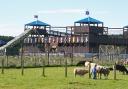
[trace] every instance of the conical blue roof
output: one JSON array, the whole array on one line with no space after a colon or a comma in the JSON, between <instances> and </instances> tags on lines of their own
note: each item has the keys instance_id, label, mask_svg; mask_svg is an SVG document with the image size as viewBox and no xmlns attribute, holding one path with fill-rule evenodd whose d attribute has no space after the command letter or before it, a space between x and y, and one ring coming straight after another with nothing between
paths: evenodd
<instances>
[{"instance_id":1,"label":"conical blue roof","mask_svg":"<svg viewBox=\"0 0 128 89\"><path fill-rule=\"evenodd\" d=\"M28 26L50 26L50 25L41 21L37 20L38 21L34 21L24 25Z\"/></svg>"},{"instance_id":2,"label":"conical blue roof","mask_svg":"<svg viewBox=\"0 0 128 89\"><path fill-rule=\"evenodd\" d=\"M122 27L124 28L128 28L128 24L127 26Z\"/></svg>"},{"instance_id":3,"label":"conical blue roof","mask_svg":"<svg viewBox=\"0 0 128 89\"><path fill-rule=\"evenodd\" d=\"M90 17L87 18L85 18L75 22L75 23L79 23L92 24L99 24L104 23L100 21Z\"/></svg>"}]
</instances>

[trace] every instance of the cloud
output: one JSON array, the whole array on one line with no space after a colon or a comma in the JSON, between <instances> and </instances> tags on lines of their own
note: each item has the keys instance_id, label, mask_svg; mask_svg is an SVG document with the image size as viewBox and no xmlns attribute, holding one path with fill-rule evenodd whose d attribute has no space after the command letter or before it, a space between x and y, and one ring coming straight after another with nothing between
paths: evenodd
<instances>
[{"instance_id":1,"label":"cloud","mask_svg":"<svg viewBox=\"0 0 128 89\"><path fill-rule=\"evenodd\" d=\"M66 14L77 13L75 14L80 13L86 13L84 12L88 10L86 9L54 9L52 10L43 10L37 11L37 14L59 14L57 13L62 14ZM102 15L103 14L109 14L111 12L107 11L103 10L105 11L100 10L102 11L93 11L89 10L90 14L100 15L98 14Z\"/></svg>"},{"instance_id":2,"label":"cloud","mask_svg":"<svg viewBox=\"0 0 128 89\"><path fill-rule=\"evenodd\" d=\"M109 12L111 11L95 11L94 13L98 15L107 14L111 13Z\"/></svg>"},{"instance_id":3,"label":"cloud","mask_svg":"<svg viewBox=\"0 0 128 89\"><path fill-rule=\"evenodd\" d=\"M66 13L82 13L86 11L83 9L58 9L56 10L42 10L37 12L37 13L42 14L50 14L63 13L61 14Z\"/></svg>"}]
</instances>

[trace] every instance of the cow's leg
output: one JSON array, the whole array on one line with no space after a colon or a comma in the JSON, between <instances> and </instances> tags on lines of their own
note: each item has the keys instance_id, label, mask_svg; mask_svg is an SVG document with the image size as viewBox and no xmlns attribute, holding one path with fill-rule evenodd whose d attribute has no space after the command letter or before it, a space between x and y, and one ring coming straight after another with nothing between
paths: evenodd
<instances>
[{"instance_id":1,"label":"cow's leg","mask_svg":"<svg viewBox=\"0 0 128 89\"><path fill-rule=\"evenodd\" d=\"M125 74L124 70L123 72L123 76Z\"/></svg>"},{"instance_id":2,"label":"cow's leg","mask_svg":"<svg viewBox=\"0 0 128 89\"><path fill-rule=\"evenodd\" d=\"M106 76L107 80L108 78L108 73Z\"/></svg>"},{"instance_id":3,"label":"cow's leg","mask_svg":"<svg viewBox=\"0 0 128 89\"><path fill-rule=\"evenodd\" d=\"M76 78L76 73L74 75Z\"/></svg>"},{"instance_id":4,"label":"cow's leg","mask_svg":"<svg viewBox=\"0 0 128 89\"><path fill-rule=\"evenodd\" d=\"M101 80L102 73L100 73L100 78Z\"/></svg>"},{"instance_id":5,"label":"cow's leg","mask_svg":"<svg viewBox=\"0 0 128 89\"><path fill-rule=\"evenodd\" d=\"M97 72L97 78L99 78L99 72Z\"/></svg>"},{"instance_id":6,"label":"cow's leg","mask_svg":"<svg viewBox=\"0 0 128 89\"><path fill-rule=\"evenodd\" d=\"M107 74L104 74L105 79L107 79Z\"/></svg>"}]
</instances>

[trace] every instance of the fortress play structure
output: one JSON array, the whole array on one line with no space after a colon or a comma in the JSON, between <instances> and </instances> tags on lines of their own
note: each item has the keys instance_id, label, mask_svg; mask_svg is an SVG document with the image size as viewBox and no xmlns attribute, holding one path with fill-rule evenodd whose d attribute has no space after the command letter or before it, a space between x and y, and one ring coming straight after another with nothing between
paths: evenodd
<instances>
[{"instance_id":1,"label":"fortress play structure","mask_svg":"<svg viewBox=\"0 0 128 89\"><path fill-rule=\"evenodd\" d=\"M121 28L112 28L106 27L104 26L104 22L100 21L89 16L88 17L74 22L74 26L60 27L53 27L49 24L43 22L37 19L38 20L25 24L24 28L24 32L10 41L6 44L0 47L1 52L6 52L6 48L14 45L19 42L21 42L23 45L23 52L27 54L27 53L36 52L41 52L39 53L48 52L60 52L64 51L67 53L99 53L100 48L99 50L100 45L109 45L120 46L124 46L126 50L127 49L128 39L128 26L125 26ZM110 35L109 36L108 31L112 29L121 29L123 33L124 34L118 35ZM127 53L127 50L126 51Z\"/></svg>"}]
</instances>

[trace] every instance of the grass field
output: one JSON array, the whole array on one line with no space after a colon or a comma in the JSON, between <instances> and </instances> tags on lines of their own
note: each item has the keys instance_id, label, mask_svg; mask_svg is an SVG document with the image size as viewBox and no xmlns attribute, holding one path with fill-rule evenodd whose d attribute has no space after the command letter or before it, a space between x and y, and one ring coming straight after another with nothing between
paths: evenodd
<instances>
[{"instance_id":1,"label":"grass field","mask_svg":"<svg viewBox=\"0 0 128 89\"><path fill-rule=\"evenodd\" d=\"M42 68L31 68L25 69L23 77L21 74L21 70L19 69L5 69L5 73L4 74L0 74L0 89L128 89L128 75L122 75L121 73L117 72L117 80L113 80L113 73L112 71L110 75L108 80L104 79L105 78L95 80L91 79L88 78L88 74L87 74L83 77L78 76L75 78L73 74L73 71L74 67L69 67L68 70L68 76L69 77L65 78L64 67L49 67L45 68L45 71L46 77L43 77L42 74Z\"/></svg>"}]
</instances>

